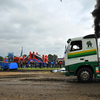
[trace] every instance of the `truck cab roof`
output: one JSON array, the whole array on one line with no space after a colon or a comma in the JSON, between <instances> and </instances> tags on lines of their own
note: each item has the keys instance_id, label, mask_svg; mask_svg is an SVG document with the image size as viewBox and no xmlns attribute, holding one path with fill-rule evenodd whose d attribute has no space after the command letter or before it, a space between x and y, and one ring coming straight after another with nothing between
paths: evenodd
<instances>
[{"instance_id":1,"label":"truck cab roof","mask_svg":"<svg viewBox=\"0 0 100 100\"><path fill-rule=\"evenodd\" d=\"M96 34L91 34L83 37L84 39L93 38L97 38Z\"/></svg>"},{"instance_id":2,"label":"truck cab roof","mask_svg":"<svg viewBox=\"0 0 100 100\"><path fill-rule=\"evenodd\" d=\"M83 37L79 37L70 39L68 39L67 43L68 43L73 40L73 41L78 40L87 39L92 38L96 38L98 37L94 34L89 34L91 35L87 35Z\"/></svg>"}]
</instances>

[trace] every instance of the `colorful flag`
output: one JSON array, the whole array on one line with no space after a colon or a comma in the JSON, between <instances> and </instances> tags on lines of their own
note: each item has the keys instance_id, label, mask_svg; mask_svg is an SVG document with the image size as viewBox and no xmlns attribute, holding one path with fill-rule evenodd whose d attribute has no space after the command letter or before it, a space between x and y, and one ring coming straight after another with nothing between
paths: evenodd
<instances>
[{"instance_id":1,"label":"colorful flag","mask_svg":"<svg viewBox=\"0 0 100 100\"><path fill-rule=\"evenodd\" d=\"M67 48L65 44L64 56L65 59L65 54L67 50Z\"/></svg>"},{"instance_id":2,"label":"colorful flag","mask_svg":"<svg viewBox=\"0 0 100 100\"><path fill-rule=\"evenodd\" d=\"M65 44L65 49L64 53L66 53L67 47Z\"/></svg>"},{"instance_id":3,"label":"colorful flag","mask_svg":"<svg viewBox=\"0 0 100 100\"><path fill-rule=\"evenodd\" d=\"M21 52L20 57L22 57L23 51L23 46Z\"/></svg>"}]
</instances>

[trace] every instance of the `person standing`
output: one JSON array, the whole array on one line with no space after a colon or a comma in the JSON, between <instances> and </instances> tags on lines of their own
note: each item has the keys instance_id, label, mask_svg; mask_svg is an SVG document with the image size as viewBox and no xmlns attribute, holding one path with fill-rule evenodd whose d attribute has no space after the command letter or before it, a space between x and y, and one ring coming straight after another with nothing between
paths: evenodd
<instances>
[{"instance_id":1,"label":"person standing","mask_svg":"<svg viewBox=\"0 0 100 100\"><path fill-rule=\"evenodd\" d=\"M58 61L55 62L55 67L58 68Z\"/></svg>"},{"instance_id":2,"label":"person standing","mask_svg":"<svg viewBox=\"0 0 100 100\"><path fill-rule=\"evenodd\" d=\"M33 62L31 60L30 65L32 69Z\"/></svg>"},{"instance_id":3,"label":"person standing","mask_svg":"<svg viewBox=\"0 0 100 100\"><path fill-rule=\"evenodd\" d=\"M62 62L60 60L59 64L61 69Z\"/></svg>"},{"instance_id":4,"label":"person standing","mask_svg":"<svg viewBox=\"0 0 100 100\"><path fill-rule=\"evenodd\" d=\"M47 60L46 63L48 69L48 65L49 65Z\"/></svg>"},{"instance_id":5,"label":"person standing","mask_svg":"<svg viewBox=\"0 0 100 100\"><path fill-rule=\"evenodd\" d=\"M42 61L39 62L39 67L41 68L42 65Z\"/></svg>"},{"instance_id":6,"label":"person standing","mask_svg":"<svg viewBox=\"0 0 100 100\"><path fill-rule=\"evenodd\" d=\"M21 63L21 69L23 66L23 62L21 60L20 65Z\"/></svg>"},{"instance_id":7,"label":"person standing","mask_svg":"<svg viewBox=\"0 0 100 100\"><path fill-rule=\"evenodd\" d=\"M35 60L34 62L34 67L36 68L37 67L36 62Z\"/></svg>"}]
</instances>

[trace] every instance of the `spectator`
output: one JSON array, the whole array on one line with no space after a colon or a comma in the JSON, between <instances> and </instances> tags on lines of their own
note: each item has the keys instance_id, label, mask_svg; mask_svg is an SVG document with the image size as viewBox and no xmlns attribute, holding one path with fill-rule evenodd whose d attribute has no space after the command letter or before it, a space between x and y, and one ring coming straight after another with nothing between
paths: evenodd
<instances>
[{"instance_id":1,"label":"spectator","mask_svg":"<svg viewBox=\"0 0 100 100\"><path fill-rule=\"evenodd\" d=\"M62 62L63 67L65 67L65 61Z\"/></svg>"},{"instance_id":2,"label":"spectator","mask_svg":"<svg viewBox=\"0 0 100 100\"><path fill-rule=\"evenodd\" d=\"M26 61L26 66L28 69L29 66L27 62Z\"/></svg>"},{"instance_id":3,"label":"spectator","mask_svg":"<svg viewBox=\"0 0 100 100\"><path fill-rule=\"evenodd\" d=\"M55 67L59 68L58 67L58 61L55 62Z\"/></svg>"},{"instance_id":4,"label":"spectator","mask_svg":"<svg viewBox=\"0 0 100 100\"><path fill-rule=\"evenodd\" d=\"M51 61L51 67L53 67L53 61Z\"/></svg>"},{"instance_id":5,"label":"spectator","mask_svg":"<svg viewBox=\"0 0 100 100\"><path fill-rule=\"evenodd\" d=\"M34 66L36 69L36 61L34 61Z\"/></svg>"},{"instance_id":6,"label":"spectator","mask_svg":"<svg viewBox=\"0 0 100 100\"><path fill-rule=\"evenodd\" d=\"M45 65L45 64L43 61L42 63L43 69Z\"/></svg>"},{"instance_id":7,"label":"spectator","mask_svg":"<svg viewBox=\"0 0 100 100\"><path fill-rule=\"evenodd\" d=\"M47 60L46 63L48 69L48 65L49 65Z\"/></svg>"},{"instance_id":8,"label":"spectator","mask_svg":"<svg viewBox=\"0 0 100 100\"><path fill-rule=\"evenodd\" d=\"M32 67L33 62L31 60L30 65L32 69L33 65Z\"/></svg>"},{"instance_id":9,"label":"spectator","mask_svg":"<svg viewBox=\"0 0 100 100\"><path fill-rule=\"evenodd\" d=\"M42 65L42 61L39 62L39 67L41 68Z\"/></svg>"},{"instance_id":10,"label":"spectator","mask_svg":"<svg viewBox=\"0 0 100 100\"><path fill-rule=\"evenodd\" d=\"M48 67L51 67L51 62L49 60L48 65Z\"/></svg>"},{"instance_id":11,"label":"spectator","mask_svg":"<svg viewBox=\"0 0 100 100\"><path fill-rule=\"evenodd\" d=\"M59 61L60 68L61 68L62 62L63 61Z\"/></svg>"},{"instance_id":12,"label":"spectator","mask_svg":"<svg viewBox=\"0 0 100 100\"><path fill-rule=\"evenodd\" d=\"M19 67L19 62L17 61L18 69Z\"/></svg>"},{"instance_id":13,"label":"spectator","mask_svg":"<svg viewBox=\"0 0 100 100\"><path fill-rule=\"evenodd\" d=\"M53 60L53 65L52 65L54 69L55 63Z\"/></svg>"},{"instance_id":14,"label":"spectator","mask_svg":"<svg viewBox=\"0 0 100 100\"><path fill-rule=\"evenodd\" d=\"M23 65L23 62L22 61L20 63L22 69Z\"/></svg>"},{"instance_id":15,"label":"spectator","mask_svg":"<svg viewBox=\"0 0 100 100\"><path fill-rule=\"evenodd\" d=\"M23 66L25 69L25 62L23 62Z\"/></svg>"}]
</instances>

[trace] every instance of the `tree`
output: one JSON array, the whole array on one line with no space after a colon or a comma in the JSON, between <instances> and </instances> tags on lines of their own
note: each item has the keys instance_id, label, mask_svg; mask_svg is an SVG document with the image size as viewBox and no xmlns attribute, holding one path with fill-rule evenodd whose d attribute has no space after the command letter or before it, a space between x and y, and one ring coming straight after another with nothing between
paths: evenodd
<instances>
[{"instance_id":1,"label":"tree","mask_svg":"<svg viewBox=\"0 0 100 100\"><path fill-rule=\"evenodd\" d=\"M48 61L54 60L53 59L53 57L50 53L48 56Z\"/></svg>"},{"instance_id":2,"label":"tree","mask_svg":"<svg viewBox=\"0 0 100 100\"><path fill-rule=\"evenodd\" d=\"M50 54L48 56L48 61L52 61L57 60L58 57L55 53L54 55Z\"/></svg>"},{"instance_id":3,"label":"tree","mask_svg":"<svg viewBox=\"0 0 100 100\"><path fill-rule=\"evenodd\" d=\"M53 56L53 60L57 60L58 56L54 54Z\"/></svg>"},{"instance_id":4,"label":"tree","mask_svg":"<svg viewBox=\"0 0 100 100\"><path fill-rule=\"evenodd\" d=\"M0 57L0 61L3 61L4 59L1 55Z\"/></svg>"}]
</instances>

